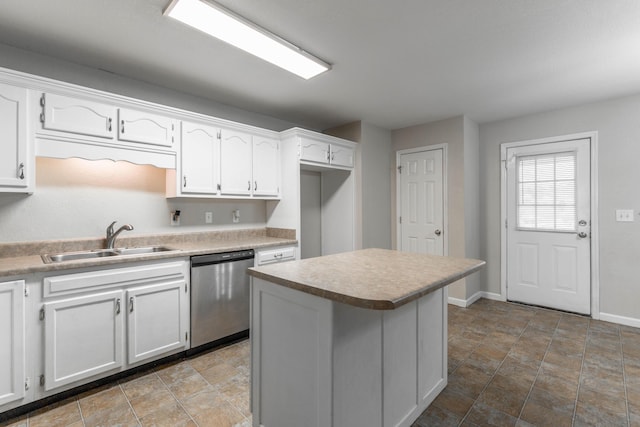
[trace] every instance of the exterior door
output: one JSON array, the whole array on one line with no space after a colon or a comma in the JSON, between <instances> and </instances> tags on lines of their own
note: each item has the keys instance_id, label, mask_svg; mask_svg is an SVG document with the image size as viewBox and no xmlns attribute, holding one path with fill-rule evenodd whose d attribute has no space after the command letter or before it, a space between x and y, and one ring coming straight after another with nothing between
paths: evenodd
<instances>
[{"instance_id":1,"label":"exterior door","mask_svg":"<svg viewBox=\"0 0 640 427\"><path fill-rule=\"evenodd\" d=\"M444 255L444 245L443 162L443 149L435 149L431 150L402 154L399 157L400 204L400 242L399 249L403 251L440 255Z\"/></svg>"},{"instance_id":2,"label":"exterior door","mask_svg":"<svg viewBox=\"0 0 640 427\"><path fill-rule=\"evenodd\" d=\"M590 138L572 140L514 147L507 149L506 166L507 172L507 300L543 306L590 315L591 300L590 229Z\"/></svg>"}]
</instances>

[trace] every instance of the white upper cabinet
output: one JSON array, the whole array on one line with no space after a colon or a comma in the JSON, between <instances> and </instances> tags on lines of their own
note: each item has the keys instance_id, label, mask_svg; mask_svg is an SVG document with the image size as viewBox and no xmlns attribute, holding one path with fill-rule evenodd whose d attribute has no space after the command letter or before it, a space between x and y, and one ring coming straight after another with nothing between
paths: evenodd
<instances>
[{"instance_id":1,"label":"white upper cabinet","mask_svg":"<svg viewBox=\"0 0 640 427\"><path fill-rule=\"evenodd\" d=\"M353 148L340 145L336 144L330 144L330 164L335 166L339 166L352 168L354 165L354 150Z\"/></svg>"},{"instance_id":2,"label":"white upper cabinet","mask_svg":"<svg viewBox=\"0 0 640 427\"><path fill-rule=\"evenodd\" d=\"M27 90L23 88L0 84L0 192L32 192L34 177L34 160L33 152L29 149L27 111Z\"/></svg>"},{"instance_id":3,"label":"white upper cabinet","mask_svg":"<svg viewBox=\"0 0 640 427\"><path fill-rule=\"evenodd\" d=\"M213 195L218 193L219 165L219 149L218 129L210 126L182 121L181 132L181 159L180 163L182 174L179 185L182 193L205 194Z\"/></svg>"},{"instance_id":4,"label":"white upper cabinet","mask_svg":"<svg viewBox=\"0 0 640 427\"><path fill-rule=\"evenodd\" d=\"M146 112L122 108L119 108L118 115L118 140L123 141L133 142L170 147L174 146L176 126L177 121L169 117L159 115Z\"/></svg>"},{"instance_id":5,"label":"white upper cabinet","mask_svg":"<svg viewBox=\"0 0 640 427\"><path fill-rule=\"evenodd\" d=\"M49 93L44 93L41 97L40 102L42 109L40 120L44 129L89 136L111 139L115 138L116 114L117 110L115 106L92 101Z\"/></svg>"},{"instance_id":6,"label":"white upper cabinet","mask_svg":"<svg viewBox=\"0 0 640 427\"><path fill-rule=\"evenodd\" d=\"M300 145L300 160L307 161L319 163L329 163L329 157L330 147L329 143L324 142L312 139L305 138L301 138Z\"/></svg>"},{"instance_id":7,"label":"white upper cabinet","mask_svg":"<svg viewBox=\"0 0 640 427\"><path fill-rule=\"evenodd\" d=\"M253 136L253 196L273 196L275 197L279 195L280 179L280 140L272 138Z\"/></svg>"},{"instance_id":8,"label":"white upper cabinet","mask_svg":"<svg viewBox=\"0 0 640 427\"><path fill-rule=\"evenodd\" d=\"M248 133L227 129L221 129L220 136L221 158L220 174L221 194L226 195L252 195L252 180L252 135Z\"/></svg>"},{"instance_id":9,"label":"white upper cabinet","mask_svg":"<svg viewBox=\"0 0 640 427\"><path fill-rule=\"evenodd\" d=\"M21 399L25 396L25 305L24 301L25 281L16 281L0 283L0 340L2 350L0 350L0 405Z\"/></svg>"}]
</instances>

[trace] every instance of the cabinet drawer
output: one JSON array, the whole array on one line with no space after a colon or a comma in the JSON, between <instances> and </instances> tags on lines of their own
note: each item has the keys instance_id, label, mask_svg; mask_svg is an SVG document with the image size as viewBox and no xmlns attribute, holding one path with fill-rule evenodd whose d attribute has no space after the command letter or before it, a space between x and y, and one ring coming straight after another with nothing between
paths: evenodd
<instances>
[{"instance_id":1,"label":"cabinet drawer","mask_svg":"<svg viewBox=\"0 0 640 427\"><path fill-rule=\"evenodd\" d=\"M282 247L284 248L279 248L261 251L256 251L256 265L258 266L265 265L278 262L291 261L296 259L296 247Z\"/></svg>"}]
</instances>

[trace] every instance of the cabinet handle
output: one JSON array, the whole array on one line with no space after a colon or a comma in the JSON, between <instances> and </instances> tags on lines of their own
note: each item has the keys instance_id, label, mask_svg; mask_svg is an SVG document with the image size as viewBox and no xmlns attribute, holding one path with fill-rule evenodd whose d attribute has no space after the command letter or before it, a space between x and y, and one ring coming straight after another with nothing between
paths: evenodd
<instances>
[{"instance_id":1,"label":"cabinet handle","mask_svg":"<svg viewBox=\"0 0 640 427\"><path fill-rule=\"evenodd\" d=\"M186 189L187 183L187 179L185 174L183 177L183 187L185 187Z\"/></svg>"},{"instance_id":2,"label":"cabinet handle","mask_svg":"<svg viewBox=\"0 0 640 427\"><path fill-rule=\"evenodd\" d=\"M333 152L331 152L331 161L334 161L335 157L335 153Z\"/></svg>"},{"instance_id":3,"label":"cabinet handle","mask_svg":"<svg viewBox=\"0 0 640 427\"><path fill-rule=\"evenodd\" d=\"M119 297L116 301L116 315L120 314L121 310L121 300Z\"/></svg>"},{"instance_id":4,"label":"cabinet handle","mask_svg":"<svg viewBox=\"0 0 640 427\"><path fill-rule=\"evenodd\" d=\"M112 130L112 119L110 116L108 119L108 124L107 128L110 133Z\"/></svg>"},{"instance_id":5,"label":"cabinet handle","mask_svg":"<svg viewBox=\"0 0 640 427\"><path fill-rule=\"evenodd\" d=\"M254 191L257 191L257 181L258 180L254 181Z\"/></svg>"},{"instance_id":6,"label":"cabinet handle","mask_svg":"<svg viewBox=\"0 0 640 427\"><path fill-rule=\"evenodd\" d=\"M125 121L123 120L121 120L121 134L124 134L125 132Z\"/></svg>"},{"instance_id":7,"label":"cabinet handle","mask_svg":"<svg viewBox=\"0 0 640 427\"><path fill-rule=\"evenodd\" d=\"M217 184L217 190L220 191L221 191L221 184Z\"/></svg>"},{"instance_id":8,"label":"cabinet handle","mask_svg":"<svg viewBox=\"0 0 640 427\"><path fill-rule=\"evenodd\" d=\"M329 162L330 160L330 152L328 149L326 152L326 161Z\"/></svg>"},{"instance_id":9,"label":"cabinet handle","mask_svg":"<svg viewBox=\"0 0 640 427\"><path fill-rule=\"evenodd\" d=\"M21 162L18 167L18 175L19 179L23 180L25 179L25 175L24 172L25 166L23 162Z\"/></svg>"},{"instance_id":10,"label":"cabinet handle","mask_svg":"<svg viewBox=\"0 0 640 427\"><path fill-rule=\"evenodd\" d=\"M132 297L130 297L129 302L129 311L130 313L133 312L134 308L134 298Z\"/></svg>"},{"instance_id":11,"label":"cabinet handle","mask_svg":"<svg viewBox=\"0 0 640 427\"><path fill-rule=\"evenodd\" d=\"M248 191L252 190L251 189L251 184L249 180L248 182Z\"/></svg>"}]
</instances>

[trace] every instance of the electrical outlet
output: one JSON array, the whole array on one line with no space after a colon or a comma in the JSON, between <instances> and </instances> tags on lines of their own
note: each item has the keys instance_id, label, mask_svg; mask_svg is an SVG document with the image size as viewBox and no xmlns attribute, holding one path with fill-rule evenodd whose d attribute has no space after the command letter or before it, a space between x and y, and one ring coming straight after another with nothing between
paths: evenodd
<instances>
[{"instance_id":1,"label":"electrical outlet","mask_svg":"<svg viewBox=\"0 0 640 427\"><path fill-rule=\"evenodd\" d=\"M633 222L634 220L634 210L621 209L617 209L619 210L616 210L616 221L619 222Z\"/></svg>"},{"instance_id":2,"label":"electrical outlet","mask_svg":"<svg viewBox=\"0 0 640 427\"><path fill-rule=\"evenodd\" d=\"M207 224L211 224L213 221L213 212L205 212L205 223Z\"/></svg>"},{"instance_id":3,"label":"electrical outlet","mask_svg":"<svg viewBox=\"0 0 640 427\"><path fill-rule=\"evenodd\" d=\"M238 209L236 209L232 211L232 219L233 223L239 223L240 221L240 210Z\"/></svg>"}]
</instances>

